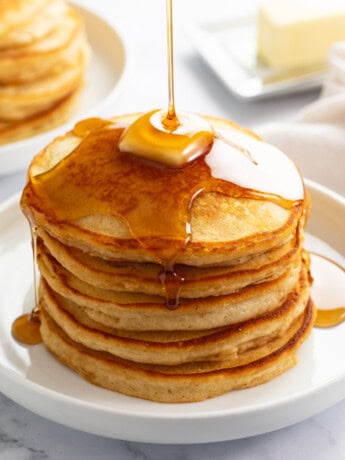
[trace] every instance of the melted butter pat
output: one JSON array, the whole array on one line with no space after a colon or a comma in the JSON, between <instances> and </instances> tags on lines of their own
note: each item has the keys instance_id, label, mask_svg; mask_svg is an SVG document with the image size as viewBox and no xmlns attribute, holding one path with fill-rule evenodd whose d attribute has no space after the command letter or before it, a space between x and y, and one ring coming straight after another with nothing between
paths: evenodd
<instances>
[{"instance_id":1,"label":"melted butter pat","mask_svg":"<svg viewBox=\"0 0 345 460\"><path fill-rule=\"evenodd\" d=\"M166 117L166 112L155 110L144 115L131 124L122 134L119 144L120 151L133 154L151 161L159 162L170 167L181 167L207 152L211 149L214 139L213 129L209 123L204 119L192 114L179 114L177 123L173 123L169 126Z\"/></svg>"}]
</instances>

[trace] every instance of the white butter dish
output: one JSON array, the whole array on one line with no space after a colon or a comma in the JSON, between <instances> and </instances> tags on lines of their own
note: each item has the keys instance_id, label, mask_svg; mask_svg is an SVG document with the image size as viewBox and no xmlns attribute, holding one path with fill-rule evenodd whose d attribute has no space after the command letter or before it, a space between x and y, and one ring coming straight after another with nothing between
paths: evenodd
<instances>
[{"instance_id":1,"label":"white butter dish","mask_svg":"<svg viewBox=\"0 0 345 460\"><path fill-rule=\"evenodd\" d=\"M260 62L257 57L256 34L256 22L254 17L244 17L239 19L233 19L209 23L197 24L188 27L188 34L200 54L230 91L239 98L246 99L257 99L280 94L284 94L303 91L319 87L321 85L327 66L325 62L323 65L303 67L292 69L273 69Z\"/></svg>"}]
</instances>

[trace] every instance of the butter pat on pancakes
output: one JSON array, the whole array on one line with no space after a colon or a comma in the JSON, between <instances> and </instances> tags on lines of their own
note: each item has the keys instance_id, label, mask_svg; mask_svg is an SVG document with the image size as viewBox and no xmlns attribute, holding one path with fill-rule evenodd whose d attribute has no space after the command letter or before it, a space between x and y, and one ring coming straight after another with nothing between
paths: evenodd
<instances>
[{"instance_id":1,"label":"butter pat on pancakes","mask_svg":"<svg viewBox=\"0 0 345 460\"><path fill-rule=\"evenodd\" d=\"M266 64L272 67L295 67L324 64L330 47L334 42L345 40L345 4L343 0L330 0L326 1L320 0L262 0L258 11L258 55Z\"/></svg>"}]
</instances>

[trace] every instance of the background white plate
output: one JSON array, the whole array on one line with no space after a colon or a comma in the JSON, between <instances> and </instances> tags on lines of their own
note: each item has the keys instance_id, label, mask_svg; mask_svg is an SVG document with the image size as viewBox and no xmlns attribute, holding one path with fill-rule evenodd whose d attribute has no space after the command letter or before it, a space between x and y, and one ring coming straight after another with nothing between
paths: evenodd
<instances>
[{"instance_id":1,"label":"background white plate","mask_svg":"<svg viewBox=\"0 0 345 460\"><path fill-rule=\"evenodd\" d=\"M79 106L72 119L67 123L44 133L24 140L9 144L0 147L0 176L27 168L33 156L37 153L58 135L67 131L78 120L92 116L100 116L114 101L122 89L125 78L125 73L127 66L127 52L122 39L112 25L95 13L75 4L72 6L80 13L84 20L86 28L88 39L92 49L92 54L86 74L86 83L83 89Z\"/></svg>"},{"instance_id":2,"label":"background white plate","mask_svg":"<svg viewBox=\"0 0 345 460\"><path fill-rule=\"evenodd\" d=\"M71 371L58 363L45 349L43 345L24 348L14 342L10 334L12 320L24 311L29 311L33 305L32 262L28 226L18 207L18 197L14 197L0 208L0 391L20 404L38 414L65 425L89 432L115 438L137 441L161 443L200 443L227 440L259 434L280 428L302 420L334 404L345 397L345 361L342 353L345 348L345 324L326 330L314 329L311 336L299 352L300 363L283 375L266 384L253 388L229 393L220 397L199 403L185 404L160 404L129 397L101 389L86 382ZM344 264L345 246L344 232L345 210L345 199L316 184L308 182L313 202L313 209L308 230L326 243L309 236L308 246ZM320 299L319 307L334 307L331 302L345 302L345 283L332 285L334 278L330 275L327 284L329 291L325 306Z\"/></svg>"}]
</instances>

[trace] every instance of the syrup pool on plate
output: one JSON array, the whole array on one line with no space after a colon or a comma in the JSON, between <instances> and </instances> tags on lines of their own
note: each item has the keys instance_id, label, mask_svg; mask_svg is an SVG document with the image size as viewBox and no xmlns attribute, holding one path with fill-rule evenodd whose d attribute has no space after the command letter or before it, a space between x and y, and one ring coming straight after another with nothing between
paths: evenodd
<instances>
[{"instance_id":1,"label":"syrup pool on plate","mask_svg":"<svg viewBox=\"0 0 345 460\"><path fill-rule=\"evenodd\" d=\"M324 328L333 327L345 321L345 267L341 264L329 257L314 251L310 251L312 275L313 279L313 298L316 304L317 310L317 314L314 326L320 328Z\"/></svg>"},{"instance_id":2,"label":"syrup pool on plate","mask_svg":"<svg viewBox=\"0 0 345 460\"><path fill-rule=\"evenodd\" d=\"M33 271L35 305L31 312L31 313L21 315L12 323L12 337L20 343L27 345L34 345L39 343L42 341L40 331L40 320L39 316L40 314L38 300L38 283L36 270L37 264L37 227L34 225L30 225L32 245Z\"/></svg>"}]
</instances>

